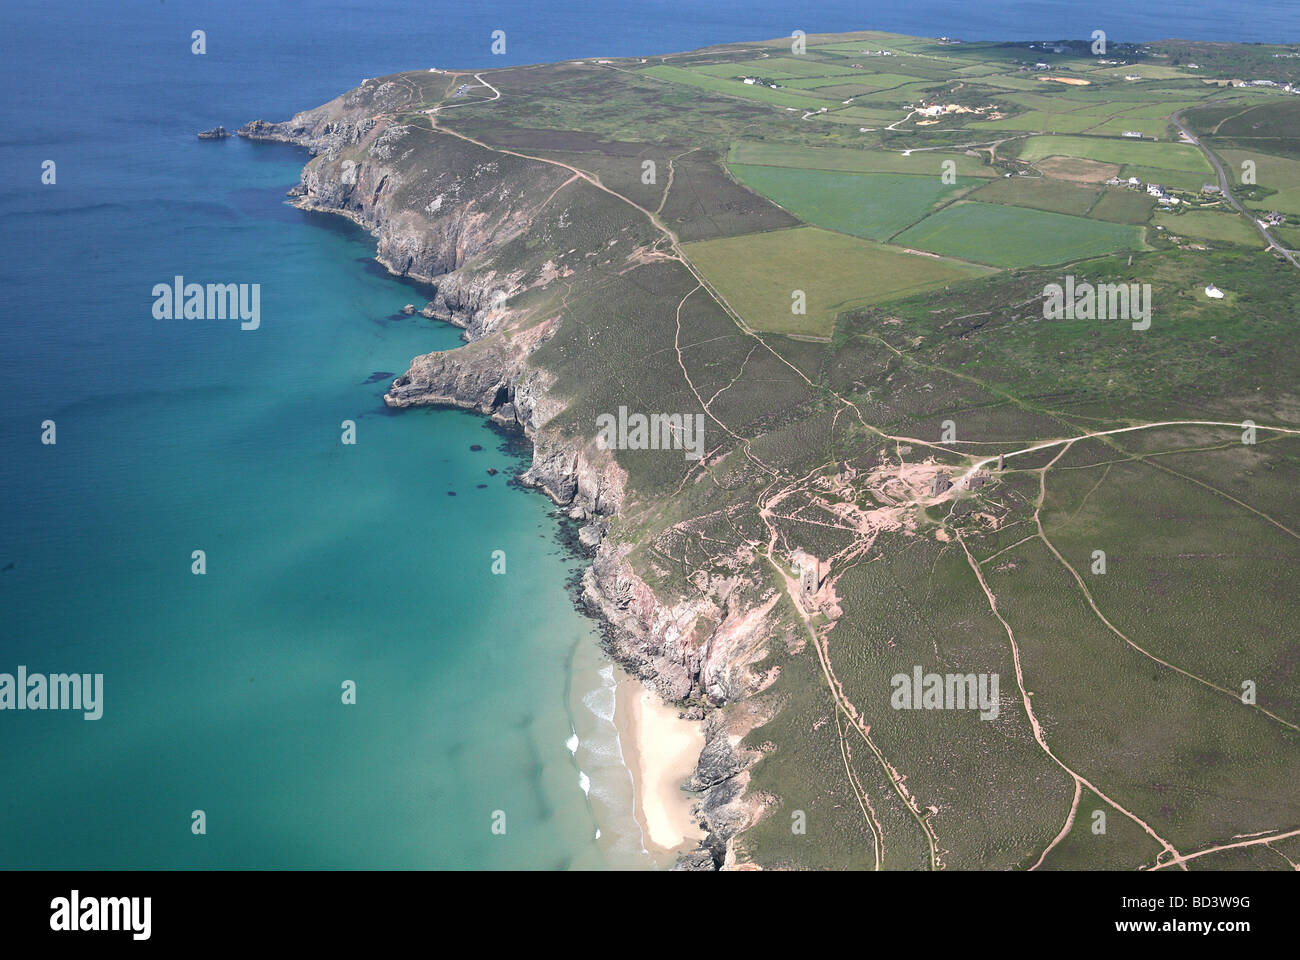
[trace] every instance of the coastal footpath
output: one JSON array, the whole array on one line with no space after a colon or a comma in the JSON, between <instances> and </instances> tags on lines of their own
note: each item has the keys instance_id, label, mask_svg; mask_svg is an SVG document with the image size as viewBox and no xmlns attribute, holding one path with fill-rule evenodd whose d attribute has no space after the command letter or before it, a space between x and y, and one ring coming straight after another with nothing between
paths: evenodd
<instances>
[{"instance_id":1,"label":"coastal footpath","mask_svg":"<svg viewBox=\"0 0 1300 960\"><path fill-rule=\"evenodd\" d=\"M627 476L613 456L566 422L566 385L533 355L566 319L562 312L548 315L515 303L533 288L564 282L571 290L586 280L598 297L595 279L547 262L539 265L510 263L510 253L539 229L539 209L574 177L550 164L500 154L435 131L414 132L385 113L399 106L407 94L400 84L382 83L365 87L279 124L253 120L237 132L242 138L291 143L313 153L290 197L298 208L346 216L376 237L378 261L394 274L431 284L436 292L419 314L463 328L465 347L416 357L383 398L389 407L446 406L479 412L501 427L522 433L533 445L532 464L518 480L543 492L579 524L578 538L592 559L583 576L580 605L601 623L608 652L630 673L693 720L704 720L705 746L687 786L698 795L697 813L707 834L699 848L680 857L679 869L717 869L734 860L729 841L755 818L763 803L744 796L750 756L736 745L758 718L746 713L733 719L715 708L743 699L762 682L747 670L765 642L764 623L717 596L659 597L627 561L628 547L606 536L626 497ZM425 141L436 177L409 169L416 137ZM631 259L647 258L650 237Z\"/></svg>"},{"instance_id":2,"label":"coastal footpath","mask_svg":"<svg viewBox=\"0 0 1300 960\"><path fill-rule=\"evenodd\" d=\"M678 858L680 869L1173 869L1251 838L1250 865L1281 870L1290 861L1300 702L1289 676L1293 643L1276 625L1296 618L1287 562L1296 558L1297 348L1290 319L1300 312L1300 282L1288 252L1299 237L1296 48L1195 42L1119 43L1103 58L1085 42L971 42L866 32L740 43L675 54L462 71L428 68L380 77L283 123L250 122L239 135L300 145L313 153L291 195L298 207L347 217L369 232L388 271L431 285L421 316L461 327L464 346L416 357L385 393L388 407L454 406L528 438L533 458L520 478L559 505L588 556L574 599L603 626L604 648L643 686L705 732L685 786L695 805L688 823L666 810L664 784L681 778L658 753L630 759L641 775L639 815L652 842L705 835ZM651 444L631 432L633 419L662 425ZM661 712L642 712L636 727L666 729Z\"/></svg>"}]
</instances>

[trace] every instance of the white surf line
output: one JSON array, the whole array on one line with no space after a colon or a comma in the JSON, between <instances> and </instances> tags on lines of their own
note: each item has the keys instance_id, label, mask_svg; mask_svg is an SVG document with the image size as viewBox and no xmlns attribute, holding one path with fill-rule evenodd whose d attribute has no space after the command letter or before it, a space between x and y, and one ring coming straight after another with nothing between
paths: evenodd
<instances>
[{"instance_id":1,"label":"white surf line","mask_svg":"<svg viewBox=\"0 0 1300 960\"><path fill-rule=\"evenodd\" d=\"M1242 428L1242 422L1230 422L1189 420L1156 422L1121 428L1085 433L1075 437L1049 441L1019 450L1002 454L1004 458L1012 457L1079 441L1085 439L1160 427L1194 425L1233 427L1238 429ZM958 482L967 481L975 473L989 464L997 461L998 457L994 456L978 461L960 478ZM1300 435L1300 429L1272 426L1255 425L1256 429Z\"/></svg>"}]
</instances>

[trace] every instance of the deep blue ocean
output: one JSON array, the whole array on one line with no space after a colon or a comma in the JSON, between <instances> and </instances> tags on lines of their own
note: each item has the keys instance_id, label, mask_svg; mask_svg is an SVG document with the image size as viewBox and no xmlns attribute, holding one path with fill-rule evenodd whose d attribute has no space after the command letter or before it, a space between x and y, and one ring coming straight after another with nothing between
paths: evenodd
<instances>
[{"instance_id":1,"label":"deep blue ocean","mask_svg":"<svg viewBox=\"0 0 1300 960\"><path fill-rule=\"evenodd\" d=\"M380 396L415 354L456 346L460 332L398 310L426 296L374 266L372 239L346 222L284 206L306 154L288 146L195 140L197 129L287 118L379 74L426 66L485 67L587 56L647 54L791 33L873 28L968 39L1084 37L1101 27L1113 41L1181 37L1259 41L1300 39L1295 0L1222 0L1166 3L928 0L790 5L776 0L710 3L380 2L6 2L0 17L0 77L5 93L0 139L0 518L0 671L103 673L103 718L63 712L0 712L0 867L589 867L653 865L642 855L609 717L609 679L590 624L574 612L563 588L569 569L547 501L506 483L521 463L477 417L455 411L386 412ZM192 281L261 284L261 329L244 332L235 320L155 320L150 290L178 274ZM489 53L494 29L507 31L507 55ZM356 421L357 444L340 443L342 420ZM506 551L507 574L491 573L492 551ZM206 54L190 53L194 29L206 31ZM207 573L192 574L192 551L205 550ZM54 420L57 443L40 442L44 420ZM356 704L341 703L343 682L356 683ZM191 832L194 810L205 812L206 835ZM53 160L56 183L42 184L42 163Z\"/></svg>"}]
</instances>

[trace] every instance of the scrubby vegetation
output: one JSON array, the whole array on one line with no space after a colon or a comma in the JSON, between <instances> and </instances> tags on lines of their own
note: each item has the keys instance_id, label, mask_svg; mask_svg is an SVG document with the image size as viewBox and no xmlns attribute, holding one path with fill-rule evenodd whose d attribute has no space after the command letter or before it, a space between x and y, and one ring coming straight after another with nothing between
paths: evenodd
<instances>
[{"instance_id":1,"label":"scrubby vegetation","mask_svg":"<svg viewBox=\"0 0 1300 960\"><path fill-rule=\"evenodd\" d=\"M447 79L409 73L413 94L399 108L428 140L408 162L436 171L453 133L464 164L533 164L551 197L522 236L460 269L526 278L528 290L509 305L558 324L529 362L546 373L564 407L549 427L585 443L599 414L619 408L707 415L708 455L698 463L654 450L616 452L628 493L609 535L665 602L727 586L735 611L774 601L764 623L767 721L750 731L753 797L767 798L762 818L737 840L736 854L768 865L905 869L1163 867L1238 837L1296 828L1300 743L1296 591L1300 397L1295 388L1300 270L1268 250L1256 224L1201 188L1217 176L1199 146L1178 141L1175 112L1222 158L1253 209L1300 213L1297 105L1274 89L1205 83L1235 77L1290 78L1289 49L1196 44L1118 45L1105 63L1082 44L967 44L870 33L809 38L802 54L786 39L653 57L514 68L482 74L498 93L449 105ZM914 669L1000 676L999 714L894 709L890 680ZM1150 285L1152 321L1143 331L1120 319L1047 319L1044 288L1069 276L1079 283ZM829 572L814 599L798 597L795 554L817 557ZM1286 868L1296 848L1268 848L1253 866ZM1089 831L1095 809L1107 812L1106 833ZM807 833L791 832L791 812L807 814ZM1214 852L1187 865L1208 868L1225 857ZM1255 162L1257 182L1242 181L1243 162ZM941 470L959 483L937 491Z\"/></svg>"}]
</instances>

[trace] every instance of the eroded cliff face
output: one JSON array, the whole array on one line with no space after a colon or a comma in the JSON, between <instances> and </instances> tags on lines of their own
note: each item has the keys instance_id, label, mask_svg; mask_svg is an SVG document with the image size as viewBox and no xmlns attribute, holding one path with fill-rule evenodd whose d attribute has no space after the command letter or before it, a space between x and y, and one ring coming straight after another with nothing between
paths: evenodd
<instances>
[{"instance_id":1,"label":"eroded cliff face","mask_svg":"<svg viewBox=\"0 0 1300 960\"><path fill-rule=\"evenodd\" d=\"M479 337L491 332L511 315L497 306L531 282L523 276L487 271L459 272L470 260L523 234L550 193L570 178L567 172L552 165L492 152L426 126L396 122L391 114L407 95L399 83L371 81L347 95L281 123L253 121L238 131L245 138L286 142L304 146L314 154L292 195L298 207L344 215L368 229L377 239L377 259L395 274L434 284L437 294L421 312L470 329Z\"/></svg>"},{"instance_id":2,"label":"eroded cliff face","mask_svg":"<svg viewBox=\"0 0 1300 960\"><path fill-rule=\"evenodd\" d=\"M690 787L699 792L696 812L710 834L698 850L681 857L681 869L716 869L732 863L731 838L750 823L762 804L744 794L754 756L740 748L734 725L710 708L741 701L774 679L750 667L765 654L765 617L776 600L775 593L757 608L742 603L735 582L718 577L689 597L658 597L628 561L629 547L606 535L627 496L627 477L610 452L554 425L565 408L563 383L531 357L565 320L562 314L543 318L504 303L517 294L568 276L549 261L533 271L494 264L493 253L527 234L544 202L572 178L570 170L497 153L437 131L393 123L390 114L403 100L395 84L372 81L352 93L281 123L252 122L239 131L240 136L305 145L313 154L291 196L299 207L344 215L366 228L376 237L377 257L391 272L430 283L436 292L420 313L464 328L465 347L416 357L383 398L389 407L450 406L477 411L503 427L519 430L533 442L533 457L520 482L538 488L581 523L580 540L593 556L582 582L581 605L606 625L605 638L611 654L667 700L689 705L688 716L707 719L705 748Z\"/></svg>"},{"instance_id":3,"label":"eroded cliff face","mask_svg":"<svg viewBox=\"0 0 1300 960\"><path fill-rule=\"evenodd\" d=\"M667 700L717 706L743 699L769 686L776 673L758 670L754 665L766 655L769 636L764 624L778 598L774 591L756 605L743 598L740 578L716 576L696 580L697 592L683 598L660 597L638 574L628 558L629 546L613 543L603 544L584 576L583 600L588 609L619 629L627 666Z\"/></svg>"}]
</instances>

